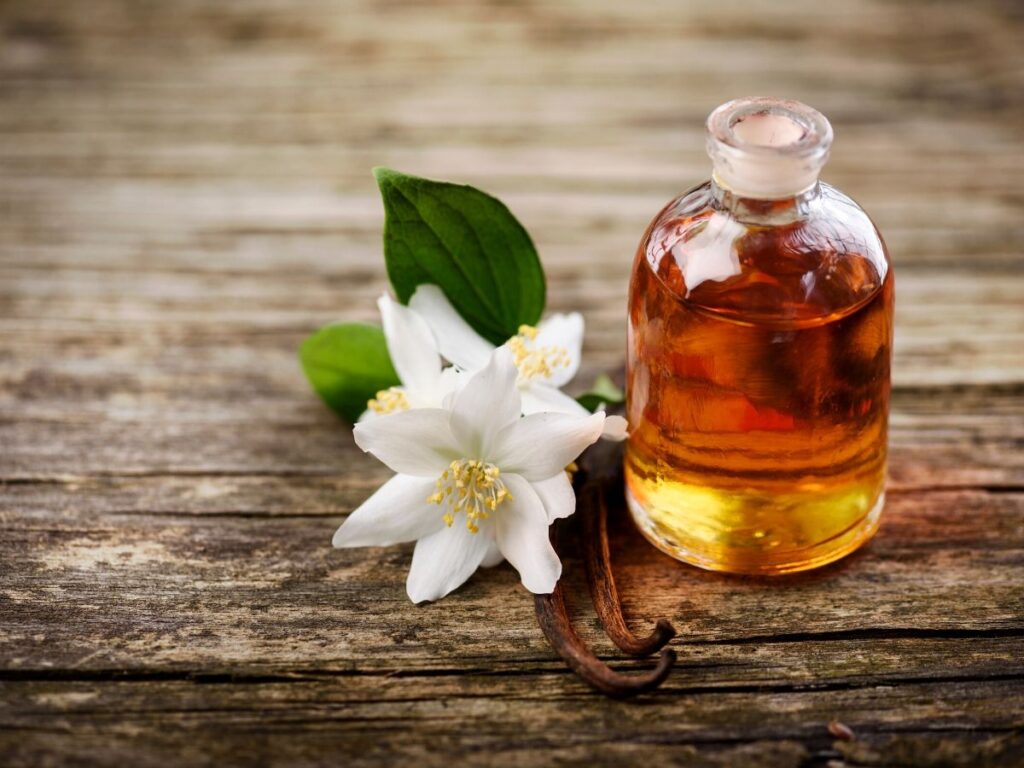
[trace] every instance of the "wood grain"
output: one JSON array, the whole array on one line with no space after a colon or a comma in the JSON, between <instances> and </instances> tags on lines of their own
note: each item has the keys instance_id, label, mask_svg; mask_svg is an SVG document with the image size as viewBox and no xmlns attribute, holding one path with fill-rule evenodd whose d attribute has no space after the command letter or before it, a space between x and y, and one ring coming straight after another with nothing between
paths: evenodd
<instances>
[{"instance_id":1,"label":"wood grain","mask_svg":"<svg viewBox=\"0 0 1024 768\"><path fill-rule=\"evenodd\" d=\"M1024 19L1017 4L785 0L767 11L738 3L653 2L236 0L138 4L120 0L0 2L0 762L11 765L638 765L650 761L705 766L1012 765L1024 763L1024 204ZM532 602L508 567L483 571L442 604L412 607L403 593L410 548L332 551L331 532L386 476L310 393L295 360L300 339L329 320L370 320L386 283L380 253L382 213L369 168L378 165L476 184L504 198L535 237L547 271L551 309L581 309L587 318L586 361L576 386L621 362L628 263L642 231L662 203L708 175L701 127L707 111L730 97L761 93L804 99L830 115L838 138L825 177L857 198L877 221L893 252L898 281L889 501L880 535L862 552L818 572L774 581L722 577L689 569L651 550L622 518L611 520L619 589L637 632L650 630L639 617L668 615L679 629L679 667L662 690L633 704L603 700L579 684L546 645L534 622ZM567 555L565 588L581 636L619 669L643 669L646 662L621 661L589 610L579 553ZM853 741L836 740L826 725L836 718L854 730Z\"/></svg>"}]
</instances>

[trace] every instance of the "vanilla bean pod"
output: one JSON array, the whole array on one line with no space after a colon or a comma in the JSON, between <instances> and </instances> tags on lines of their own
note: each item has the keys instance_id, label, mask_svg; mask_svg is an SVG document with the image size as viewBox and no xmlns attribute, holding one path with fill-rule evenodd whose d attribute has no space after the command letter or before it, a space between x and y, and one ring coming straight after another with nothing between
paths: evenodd
<instances>
[{"instance_id":1,"label":"vanilla bean pod","mask_svg":"<svg viewBox=\"0 0 1024 768\"><path fill-rule=\"evenodd\" d=\"M628 698L657 688L668 676L676 659L676 653L670 649L663 650L655 669L648 673L636 674L623 674L611 669L591 652L575 632L567 615L560 587L556 586L555 591L550 595L535 595L535 606L538 622L549 642L575 674L598 691L614 698Z\"/></svg>"},{"instance_id":2,"label":"vanilla bean pod","mask_svg":"<svg viewBox=\"0 0 1024 768\"><path fill-rule=\"evenodd\" d=\"M582 455L579 462L580 474L576 479L578 504L577 515L589 589L596 613L607 635L623 652L636 656L646 656L659 650L677 634L673 625L665 618L658 619L654 629L647 637L637 637L628 627L625 621L613 574L607 526L608 506L609 497L623 501L622 444L605 441L595 444Z\"/></svg>"},{"instance_id":3,"label":"vanilla bean pod","mask_svg":"<svg viewBox=\"0 0 1024 768\"><path fill-rule=\"evenodd\" d=\"M677 634L674 626L665 618L658 619L652 632L645 637L638 637L627 627L612 570L607 532L607 510L606 489L595 483L586 487L585 514L580 515L580 532L589 589L596 613L607 635L625 653L635 656L647 656L659 650Z\"/></svg>"},{"instance_id":4,"label":"vanilla bean pod","mask_svg":"<svg viewBox=\"0 0 1024 768\"><path fill-rule=\"evenodd\" d=\"M612 572L607 532L607 494L621 488L621 447L598 444L585 452L580 461L580 471L576 478L577 494L577 513L590 593L597 614L607 634L622 651L635 656L646 656L662 648L677 632L667 619L659 619L653 632L646 638L637 638L626 625ZM648 673L625 674L614 671L594 655L574 630L566 609L560 582L551 595L535 595L535 610L538 623L551 645L578 676L597 690L611 697L626 698L656 689L666 679L676 660L675 651L663 648L655 668ZM561 557L558 534L561 526L552 526L552 542Z\"/></svg>"},{"instance_id":5,"label":"vanilla bean pod","mask_svg":"<svg viewBox=\"0 0 1024 768\"><path fill-rule=\"evenodd\" d=\"M614 698L629 698L655 689L666 679L676 660L676 653L670 649L663 650L655 668L648 673L626 674L615 671L594 655L575 631L568 616L560 582L550 595L535 595L535 612L539 626L551 645L576 675L601 693ZM553 543L558 551L557 531L553 531Z\"/></svg>"}]
</instances>

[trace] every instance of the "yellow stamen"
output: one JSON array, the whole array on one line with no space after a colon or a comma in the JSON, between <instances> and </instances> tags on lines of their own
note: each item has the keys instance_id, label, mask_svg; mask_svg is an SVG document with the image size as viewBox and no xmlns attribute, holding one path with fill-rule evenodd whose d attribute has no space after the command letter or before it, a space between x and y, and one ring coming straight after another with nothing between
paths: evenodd
<instances>
[{"instance_id":1,"label":"yellow stamen","mask_svg":"<svg viewBox=\"0 0 1024 768\"><path fill-rule=\"evenodd\" d=\"M493 464L473 459L461 459L452 462L436 481L436 492L427 498L428 503L446 506L443 520L451 528L458 513L465 513L467 529L472 533L478 533L477 521L486 519L498 506L512 497L500 475L500 469Z\"/></svg>"},{"instance_id":2,"label":"yellow stamen","mask_svg":"<svg viewBox=\"0 0 1024 768\"><path fill-rule=\"evenodd\" d=\"M514 360L519 372L520 381L527 381L536 377L551 378L555 369L569 366L571 361L569 351L563 347L553 346L537 346L532 343L536 340L538 333L537 328L527 325L521 325L518 330L518 334L510 339L508 343L513 354Z\"/></svg>"},{"instance_id":3,"label":"yellow stamen","mask_svg":"<svg viewBox=\"0 0 1024 768\"><path fill-rule=\"evenodd\" d=\"M400 387L391 387L389 389L378 391L375 398L368 401L367 406L369 410L379 414L386 414L395 412L408 410L410 406L406 393Z\"/></svg>"}]
</instances>

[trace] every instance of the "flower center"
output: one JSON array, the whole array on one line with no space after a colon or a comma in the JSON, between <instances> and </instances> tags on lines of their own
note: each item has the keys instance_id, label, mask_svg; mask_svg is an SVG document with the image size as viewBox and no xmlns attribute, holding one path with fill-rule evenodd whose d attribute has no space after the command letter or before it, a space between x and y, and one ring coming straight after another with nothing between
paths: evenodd
<instances>
[{"instance_id":1,"label":"flower center","mask_svg":"<svg viewBox=\"0 0 1024 768\"><path fill-rule=\"evenodd\" d=\"M525 382L537 377L550 378L556 368L570 366L570 356L568 350L563 347L553 346L539 346L534 343L538 333L537 328L527 325L521 325L518 330L518 334L510 339L508 344L513 354L515 364L518 368L520 381Z\"/></svg>"},{"instance_id":2,"label":"flower center","mask_svg":"<svg viewBox=\"0 0 1024 768\"><path fill-rule=\"evenodd\" d=\"M493 464L474 459L461 459L452 462L436 481L436 492L427 498L428 503L440 505L445 508L444 521L451 528L456 515L465 512L467 529L472 533L478 533L477 520L484 519L502 503L513 498L500 477L500 469Z\"/></svg>"},{"instance_id":3,"label":"flower center","mask_svg":"<svg viewBox=\"0 0 1024 768\"><path fill-rule=\"evenodd\" d=\"M378 391L375 398L368 401L367 406L369 410L379 414L387 414L395 412L408 410L410 406L407 395L403 389L397 386L384 390Z\"/></svg>"}]
</instances>

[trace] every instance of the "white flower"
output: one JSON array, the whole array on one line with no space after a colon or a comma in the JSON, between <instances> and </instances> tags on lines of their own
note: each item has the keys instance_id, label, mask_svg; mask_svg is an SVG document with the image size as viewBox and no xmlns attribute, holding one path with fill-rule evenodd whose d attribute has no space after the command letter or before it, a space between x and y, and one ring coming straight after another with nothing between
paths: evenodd
<instances>
[{"instance_id":1,"label":"white flower","mask_svg":"<svg viewBox=\"0 0 1024 768\"><path fill-rule=\"evenodd\" d=\"M518 370L517 383L521 396L523 413L528 415L547 411L585 416L589 411L560 389L574 377L580 365L584 323L580 313L553 314L536 327L523 325L505 344L511 351ZM410 299L409 307L422 317L433 332L441 355L465 371L474 371L486 364L495 347L477 333L459 314L438 286L431 284L420 284ZM622 417L612 416L606 420L603 438L623 441L627 436L627 423Z\"/></svg>"},{"instance_id":2,"label":"white flower","mask_svg":"<svg viewBox=\"0 0 1024 768\"><path fill-rule=\"evenodd\" d=\"M353 432L358 445L398 473L352 513L333 536L334 547L381 546L417 540L407 583L408 596L415 602L439 599L465 582L481 566L493 566L506 557L520 574L523 585L533 593L551 593L561 573L561 564L548 539L548 527L554 520L574 513L576 497L564 468L601 436L606 418L603 413L580 415L547 412L523 417L512 352L504 346L450 398L450 408L420 408L396 413L358 423Z\"/></svg>"},{"instance_id":3,"label":"white flower","mask_svg":"<svg viewBox=\"0 0 1024 768\"><path fill-rule=\"evenodd\" d=\"M517 383L521 392L523 413L557 412L583 415L589 412L575 400L559 390L575 376L580 365L584 323L580 313L551 315L537 326L521 326L518 334L507 341L518 370ZM409 300L409 307L422 317L433 332L440 352L444 357L463 370L474 371L485 365L494 349L493 345L478 334L459 314L438 286L431 284L421 284Z\"/></svg>"},{"instance_id":4,"label":"white flower","mask_svg":"<svg viewBox=\"0 0 1024 768\"><path fill-rule=\"evenodd\" d=\"M444 369L434 334L421 316L384 294L378 300L388 352L401 384L379 392L368 403L367 410L360 416L359 421L410 408L440 407L445 397L452 392L457 384L458 372L455 368Z\"/></svg>"}]
</instances>

